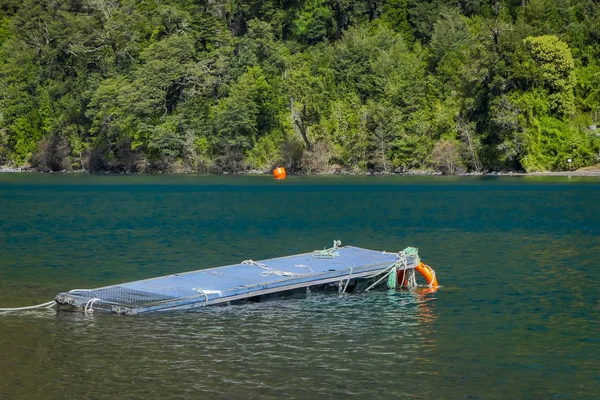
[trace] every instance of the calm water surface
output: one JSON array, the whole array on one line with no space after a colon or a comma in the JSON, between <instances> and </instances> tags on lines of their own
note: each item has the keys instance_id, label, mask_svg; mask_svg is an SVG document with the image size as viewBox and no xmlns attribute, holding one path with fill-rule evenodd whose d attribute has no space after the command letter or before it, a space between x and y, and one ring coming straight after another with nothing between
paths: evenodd
<instances>
[{"instance_id":1,"label":"calm water surface","mask_svg":"<svg viewBox=\"0 0 600 400\"><path fill-rule=\"evenodd\" d=\"M105 285L183 271L314 250L329 245L334 238L355 246L392 251L417 246L424 261L436 269L442 288L436 293L382 292L344 295L311 295L304 299L138 317L84 316L77 313L33 312L0 316L0 399L159 399L201 398L220 399L344 398L385 399L593 399L600 391L600 179L556 177L457 178L369 177L292 177L280 183L268 177L124 176L0 174L0 308L48 302L59 291Z\"/></svg>"}]
</instances>

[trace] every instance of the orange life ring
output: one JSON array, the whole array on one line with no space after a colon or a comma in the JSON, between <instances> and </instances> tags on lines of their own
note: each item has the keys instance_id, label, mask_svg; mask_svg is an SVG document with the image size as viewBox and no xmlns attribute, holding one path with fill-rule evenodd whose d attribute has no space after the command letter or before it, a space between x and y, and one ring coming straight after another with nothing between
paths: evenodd
<instances>
[{"instance_id":1,"label":"orange life ring","mask_svg":"<svg viewBox=\"0 0 600 400\"><path fill-rule=\"evenodd\" d=\"M428 284L429 287L434 288L434 289L439 287L436 276L435 271L430 267L421 262L416 266L416 270L427 280Z\"/></svg>"},{"instance_id":2,"label":"orange life ring","mask_svg":"<svg viewBox=\"0 0 600 400\"><path fill-rule=\"evenodd\" d=\"M415 268L427 281L429 287L435 289L439 287L436 276L435 271L430 267L420 262ZM397 275L397 282L400 287L408 286L408 281L404 270L398 270Z\"/></svg>"}]
</instances>

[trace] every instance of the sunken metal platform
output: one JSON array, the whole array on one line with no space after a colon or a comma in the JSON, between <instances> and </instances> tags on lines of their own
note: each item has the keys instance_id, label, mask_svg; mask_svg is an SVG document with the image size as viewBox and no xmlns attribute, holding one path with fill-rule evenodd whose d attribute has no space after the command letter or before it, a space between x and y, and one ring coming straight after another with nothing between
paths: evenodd
<instances>
[{"instance_id":1,"label":"sunken metal platform","mask_svg":"<svg viewBox=\"0 0 600 400\"><path fill-rule=\"evenodd\" d=\"M166 311L191 309L246 300L259 300L279 295L283 296L301 292L325 290L356 291L387 283L382 278L391 273L392 268L405 269L414 269L419 262L418 254L392 253L371 250L350 246L338 247L340 242L334 242L334 247L320 251L258 261L247 260L238 264L171 275L92 289L77 289L57 295L55 299L59 310L89 311L94 310L130 315Z\"/></svg>"}]
</instances>

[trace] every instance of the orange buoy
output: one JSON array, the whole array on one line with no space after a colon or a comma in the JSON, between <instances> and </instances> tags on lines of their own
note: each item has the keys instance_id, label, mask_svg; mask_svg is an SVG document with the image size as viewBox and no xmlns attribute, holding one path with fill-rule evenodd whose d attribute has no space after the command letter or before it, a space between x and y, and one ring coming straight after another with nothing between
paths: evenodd
<instances>
[{"instance_id":1,"label":"orange buoy","mask_svg":"<svg viewBox=\"0 0 600 400\"><path fill-rule=\"evenodd\" d=\"M415 269L424 276L428 283L429 287L435 289L439 287L436 277L435 271L430 267L420 262L416 267Z\"/></svg>"},{"instance_id":2,"label":"orange buoy","mask_svg":"<svg viewBox=\"0 0 600 400\"><path fill-rule=\"evenodd\" d=\"M277 179L282 180L286 178L286 171L284 167L279 167L273 170L273 175L275 179Z\"/></svg>"}]
</instances>

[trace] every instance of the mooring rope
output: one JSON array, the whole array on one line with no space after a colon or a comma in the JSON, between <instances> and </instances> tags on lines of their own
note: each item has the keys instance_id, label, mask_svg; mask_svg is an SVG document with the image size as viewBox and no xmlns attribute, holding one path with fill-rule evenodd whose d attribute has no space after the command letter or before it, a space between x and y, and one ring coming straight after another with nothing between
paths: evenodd
<instances>
[{"instance_id":1,"label":"mooring rope","mask_svg":"<svg viewBox=\"0 0 600 400\"><path fill-rule=\"evenodd\" d=\"M90 314L94 312L93 307L93 305L97 302L101 300L100 298L93 298L88 300L84 308L84 313L86 314Z\"/></svg>"},{"instance_id":2,"label":"mooring rope","mask_svg":"<svg viewBox=\"0 0 600 400\"><path fill-rule=\"evenodd\" d=\"M342 293L345 293L348 285L351 279L353 271L353 267L350 267L350 272L344 287Z\"/></svg>"},{"instance_id":3,"label":"mooring rope","mask_svg":"<svg viewBox=\"0 0 600 400\"><path fill-rule=\"evenodd\" d=\"M400 287L405 287L409 289L410 290L414 290L417 286L415 274L415 270L413 269L406 269L405 268L402 282L400 283Z\"/></svg>"},{"instance_id":4,"label":"mooring rope","mask_svg":"<svg viewBox=\"0 0 600 400\"><path fill-rule=\"evenodd\" d=\"M387 272L387 271L392 268L396 265L395 263L378 271L371 275L369 275L362 278L366 279L370 279L379 276L383 273Z\"/></svg>"},{"instance_id":5,"label":"mooring rope","mask_svg":"<svg viewBox=\"0 0 600 400\"><path fill-rule=\"evenodd\" d=\"M54 300L48 302L36 305L23 307L13 308L0 308L0 312L15 312L31 310L48 309L53 308L56 303Z\"/></svg>"},{"instance_id":6,"label":"mooring rope","mask_svg":"<svg viewBox=\"0 0 600 400\"><path fill-rule=\"evenodd\" d=\"M48 302L36 305L23 307L11 308L0 308L0 313L5 312L16 312L32 310L49 309L54 308L57 302L53 300ZM84 313L89 313L93 312L93 304L102 299L96 298L91 298L86 304L84 308ZM67 293L87 292L91 292L93 289L72 289Z\"/></svg>"},{"instance_id":7,"label":"mooring rope","mask_svg":"<svg viewBox=\"0 0 600 400\"><path fill-rule=\"evenodd\" d=\"M205 296L205 302L204 307L208 306L209 296L208 298L208 293L206 293L203 289L199 288L193 288L194 291L199 292L203 295Z\"/></svg>"},{"instance_id":8,"label":"mooring rope","mask_svg":"<svg viewBox=\"0 0 600 400\"><path fill-rule=\"evenodd\" d=\"M395 289L397 284L397 274L398 268L406 272L408 269L406 253L405 251L401 251L396 253L398 260L391 265L376 273L370 276L366 277L368 279L384 274L380 279L366 289L365 292L370 290L377 285L386 278L388 278L388 287L391 289ZM391 254L384 251L383 254ZM413 248L406 248L409 249Z\"/></svg>"},{"instance_id":9,"label":"mooring rope","mask_svg":"<svg viewBox=\"0 0 600 400\"><path fill-rule=\"evenodd\" d=\"M395 268L396 264L394 264L381 271L379 272L381 273L374 275L376 276L380 274L385 273L388 269L389 271L387 273L373 284L366 289L365 288L365 292L368 291L374 287L378 284L383 280L389 276L389 275L395 271Z\"/></svg>"}]
</instances>

